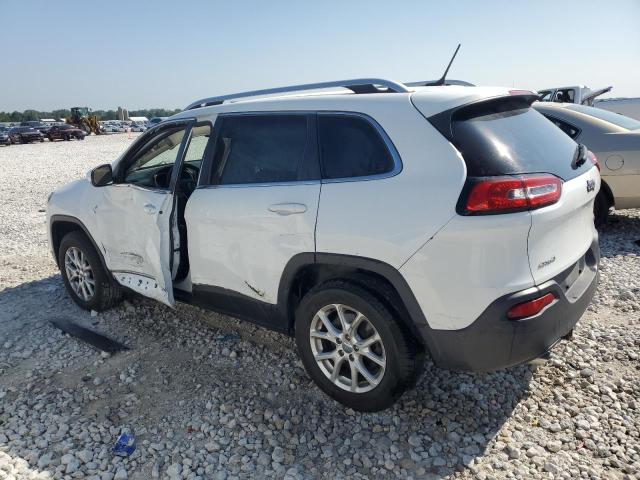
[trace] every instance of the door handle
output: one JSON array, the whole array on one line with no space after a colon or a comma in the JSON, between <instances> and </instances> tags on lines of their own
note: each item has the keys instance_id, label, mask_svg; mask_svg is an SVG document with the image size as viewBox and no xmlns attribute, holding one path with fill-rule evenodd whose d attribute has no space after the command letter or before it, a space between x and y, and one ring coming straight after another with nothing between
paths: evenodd
<instances>
[{"instance_id":1,"label":"door handle","mask_svg":"<svg viewBox=\"0 0 640 480\"><path fill-rule=\"evenodd\" d=\"M150 204L146 204L143 208L146 213L151 215L152 214L156 213L157 209L158 208L154 205Z\"/></svg>"},{"instance_id":2,"label":"door handle","mask_svg":"<svg viewBox=\"0 0 640 480\"><path fill-rule=\"evenodd\" d=\"M297 203L283 203L279 204L273 204L267 209L271 212L279 214L284 216L288 215L304 213L307 209L306 205Z\"/></svg>"}]
</instances>

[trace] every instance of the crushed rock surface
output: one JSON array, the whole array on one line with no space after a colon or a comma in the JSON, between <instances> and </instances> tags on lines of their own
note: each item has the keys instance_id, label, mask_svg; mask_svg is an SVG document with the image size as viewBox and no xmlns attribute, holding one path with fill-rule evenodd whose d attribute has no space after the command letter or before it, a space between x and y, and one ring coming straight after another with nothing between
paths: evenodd
<instances>
[{"instance_id":1,"label":"crushed rock surface","mask_svg":"<svg viewBox=\"0 0 640 480\"><path fill-rule=\"evenodd\" d=\"M132 141L127 135L94 136L78 141L0 147L0 480L56 478L104 480L278 478L294 479L437 478L590 478L635 479L640 469L640 210L616 211L601 232L602 264L599 288L593 302L576 329L572 342L562 341L552 352L551 361L540 367L526 365L487 374L453 373L428 365L418 385L389 410L372 415L350 411L322 394L306 376L290 338L225 316L181 304L174 310L153 301L134 296L113 309L95 316L76 307L68 297L47 245L44 208L49 192L99 164L114 160ZM64 316L127 344L131 350L107 356L50 326L49 319ZM137 440L136 453L123 459L110 451L122 427L134 428Z\"/></svg>"}]
</instances>

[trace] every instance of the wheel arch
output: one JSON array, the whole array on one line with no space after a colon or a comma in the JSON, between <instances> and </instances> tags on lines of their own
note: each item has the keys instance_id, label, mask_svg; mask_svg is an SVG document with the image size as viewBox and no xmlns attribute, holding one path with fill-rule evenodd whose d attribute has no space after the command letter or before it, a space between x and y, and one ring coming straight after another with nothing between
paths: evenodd
<instances>
[{"instance_id":1,"label":"wheel arch","mask_svg":"<svg viewBox=\"0 0 640 480\"><path fill-rule=\"evenodd\" d=\"M301 299L315 286L330 280L341 279L353 282L373 294L400 318L402 327L409 331L422 348L427 347L424 334L429 328L426 318L406 281L398 270L386 263L369 258L349 255L322 253L302 253L293 257L285 267L278 290L278 303L283 314L287 320L289 332L294 333L295 311Z\"/></svg>"},{"instance_id":2,"label":"wheel arch","mask_svg":"<svg viewBox=\"0 0 640 480\"><path fill-rule=\"evenodd\" d=\"M601 177L601 191L603 191L605 196L609 202L609 206L614 206L615 208L615 198L611 189L607 182L603 179Z\"/></svg>"},{"instance_id":3,"label":"wheel arch","mask_svg":"<svg viewBox=\"0 0 640 480\"><path fill-rule=\"evenodd\" d=\"M108 273L108 269L102 252L84 224L78 218L65 215L52 215L50 219L50 231L52 247L53 248L56 264L58 264L58 254L61 242L65 235L74 231L81 231L89 240L97 253L103 267Z\"/></svg>"}]
</instances>

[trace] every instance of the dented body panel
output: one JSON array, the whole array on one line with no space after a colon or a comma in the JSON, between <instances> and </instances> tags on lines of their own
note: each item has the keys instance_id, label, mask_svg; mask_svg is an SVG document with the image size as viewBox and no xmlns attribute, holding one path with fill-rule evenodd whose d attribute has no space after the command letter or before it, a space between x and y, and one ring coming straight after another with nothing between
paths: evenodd
<instances>
[{"instance_id":1,"label":"dented body panel","mask_svg":"<svg viewBox=\"0 0 640 480\"><path fill-rule=\"evenodd\" d=\"M86 178L71 183L57 190L53 195L47 211L49 225L53 216L58 215L70 216L82 223L100 251L107 267L118 283L136 292L170 305L174 304L169 267L170 238L169 233L173 196L168 192L161 193L129 185L113 185L95 189ZM143 207L148 204L157 206L157 213L148 214Z\"/></svg>"}]
</instances>

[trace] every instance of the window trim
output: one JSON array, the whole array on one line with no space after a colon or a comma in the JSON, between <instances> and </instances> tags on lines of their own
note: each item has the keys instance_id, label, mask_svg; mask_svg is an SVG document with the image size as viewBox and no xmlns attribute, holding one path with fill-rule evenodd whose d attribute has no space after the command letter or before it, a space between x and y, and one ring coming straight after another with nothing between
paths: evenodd
<instances>
[{"instance_id":1,"label":"window trim","mask_svg":"<svg viewBox=\"0 0 640 480\"><path fill-rule=\"evenodd\" d=\"M553 120L563 123L568 125L577 131L576 135L572 137L565 132L564 131L562 132L566 134L570 138L575 141L581 134L583 130L572 123L558 117L552 114L551 114L540 112L542 114L549 120L553 122ZM559 127L556 125L557 128L561 128Z\"/></svg>"},{"instance_id":2,"label":"window trim","mask_svg":"<svg viewBox=\"0 0 640 480\"><path fill-rule=\"evenodd\" d=\"M317 117L324 116L349 116L363 119L370 124L374 128L385 145L394 162L394 168L388 172L379 174L326 179L322 176L322 184L378 180L393 177L401 173L403 166L401 158L397 150L390 137L378 122L368 115L360 112L340 111L316 111ZM322 170L322 157L320 151L320 140L319 122L317 122L317 130L316 134L318 149L318 160Z\"/></svg>"},{"instance_id":3,"label":"window trim","mask_svg":"<svg viewBox=\"0 0 640 480\"><path fill-rule=\"evenodd\" d=\"M217 114L214 125L214 129L210 141L212 146L207 159L206 171L203 175L201 168L201 173L197 188L236 188L259 187L300 185L312 185L320 183L320 167L318 155L317 134L315 115L316 111L286 110L279 110L275 111L256 111L226 112ZM303 158L303 163L314 162L317 164L318 172L318 179L313 179L271 182L219 184L219 178L214 178L213 161L215 154L215 148L224 118L244 116L262 116L268 115L272 116L279 115L300 116L305 118L307 122L308 158Z\"/></svg>"}]
</instances>

